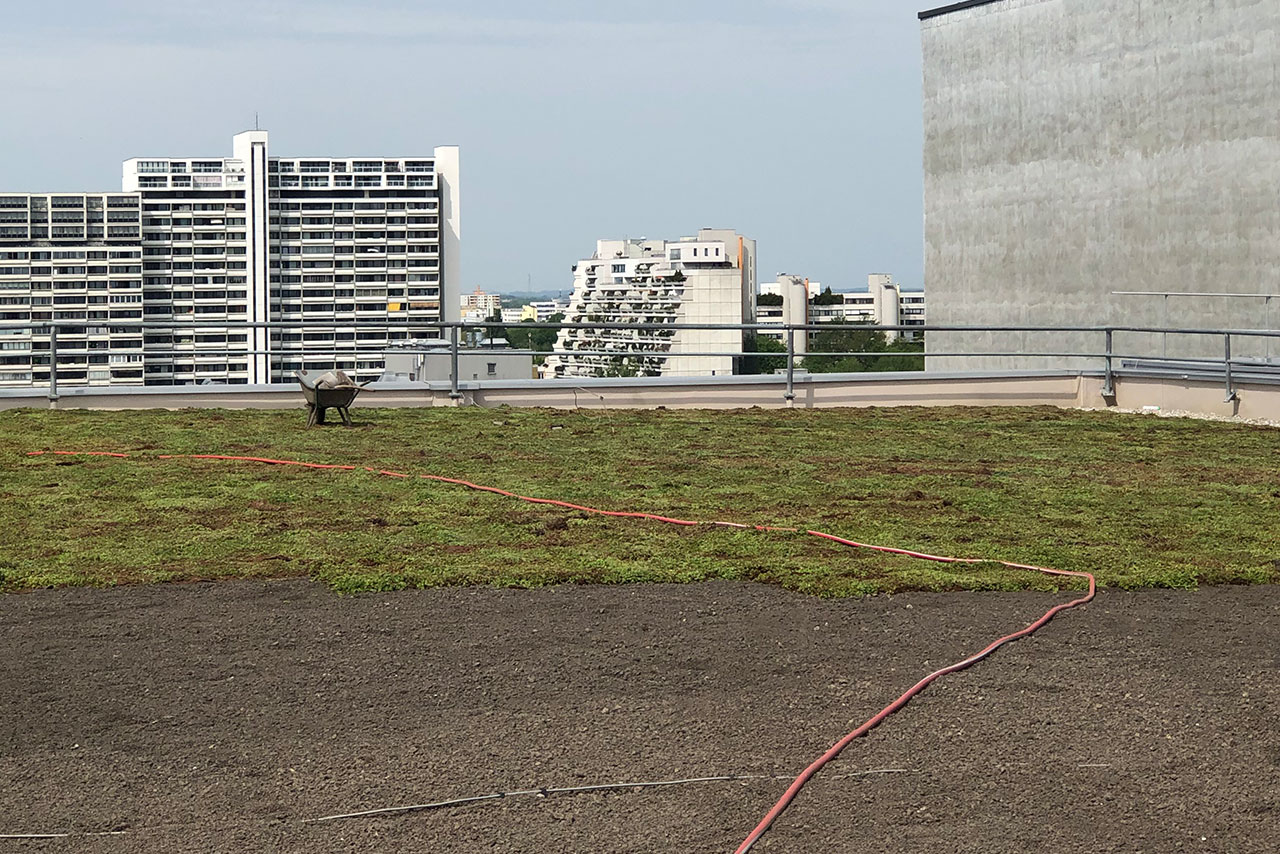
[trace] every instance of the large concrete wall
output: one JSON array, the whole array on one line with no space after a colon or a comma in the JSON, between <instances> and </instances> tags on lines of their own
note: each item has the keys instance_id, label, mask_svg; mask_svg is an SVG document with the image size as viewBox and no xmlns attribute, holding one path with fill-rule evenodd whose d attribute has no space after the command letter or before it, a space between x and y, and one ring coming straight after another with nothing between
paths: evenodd
<instances>
[{"instance_id":1,"label":"large concrete wall","mask_svg":"<svg viewBox=\"0 0 1280 854\"><path fill-rule=\"evenodd\" d=\"M1192 297L1116 296L1113 290L1280 294L1280 1L1256 0L999 0L923 20L926 286L931 324L1108 325L1275 328L1280 324L1280 300ZM1013 335L998 341L982 335L929 333L927 347L934 354L1013 348L1097 351L1101 335ZM946 370L1086 366L1079 362L1007 358L929 358L929 368ZM1123 342L1125 350L1222 355L1219 339L1130 337ZM1263 344L1240 341L1236 352L1263 355Z\"/></svg>"}]
</instances>

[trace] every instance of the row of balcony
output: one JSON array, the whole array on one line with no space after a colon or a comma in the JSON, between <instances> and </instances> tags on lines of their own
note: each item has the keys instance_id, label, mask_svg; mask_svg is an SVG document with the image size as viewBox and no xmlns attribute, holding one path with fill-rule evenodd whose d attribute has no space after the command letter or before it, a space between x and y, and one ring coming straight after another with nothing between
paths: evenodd
<instances>
[{"instance_id":1,"label":"row of balcony","mask_svg":"<svg viewBox=\"0 0 1280 854\"><path fill-rule=\"evenodd\" d=\"M409 173L434 173L434 161L407 161L402 168L400 161L368 160L351 161L350 167L346 160L334 161L319 160L309 161L289 161L273 159L269 161L268 172L281 174L310 173L400 173L401 171Z\"/></svg>"},{"instance_id":2,"label":"row of balcony","mask_svg":"<svg viewBox=\"0 0 1280 854\"><path fill-rule=\"evenodd\" d=\"M336 175L331 178L327 176L314 176L300 177L283 175L278 177L272 175L268 181L268 187L283 189L348 189L391 188L404 187L412 189L435 189L434 176L412 177L389 175Z\"/></svg>"}]
</instances>

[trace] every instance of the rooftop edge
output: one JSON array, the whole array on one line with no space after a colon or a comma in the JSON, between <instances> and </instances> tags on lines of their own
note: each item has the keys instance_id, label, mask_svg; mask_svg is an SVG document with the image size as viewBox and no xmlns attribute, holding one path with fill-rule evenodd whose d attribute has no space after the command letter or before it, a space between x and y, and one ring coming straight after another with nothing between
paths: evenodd
<instances>
[{"instance_id":1,"label":"rooftop edge","mask_svg":"<svg viewBox=\"0 0 1280 854\"><path fill-rule=\"evenodd\" d=\"M924 11L918 13L918 19L921 21L940 16L953 12L998 2L1000 0L962 0L953 4Z\"/></svg>"}]
</instances>

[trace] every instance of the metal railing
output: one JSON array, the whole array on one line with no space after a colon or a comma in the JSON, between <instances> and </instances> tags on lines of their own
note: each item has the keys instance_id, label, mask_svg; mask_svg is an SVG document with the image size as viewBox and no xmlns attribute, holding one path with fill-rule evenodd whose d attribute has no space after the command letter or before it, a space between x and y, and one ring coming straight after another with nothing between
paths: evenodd
<instances>
[{"instance_id":1,"label":"metal railing","mask_svg":"<svg viewBox=\"0 0 1280 854\"><path fill-rule=\"evenodd\" d=\"M778 324L573 323L559 322L505 324L409 320L324 320L248 322L218 321L92 320L0 321L0 341L12 342L20 332L49 341L32 341L30 350L0 349L0 354L14 357L29 353L27 370L48 363L47 397L53 402L59 398L59 367L77 350L75 370L89 352L98 357L123 354L141 358L144 384L147 364L175 358L249 359L268 356L267 377L289 373L283 363L295 358L381 362L388 353L412 351L406 344L434 352L448 351L450 396L461 399L459 361L461 354L486 352L485 348L466 346L478 333L503 329L635 330L640 332L731 331L745 335L782 335L783 352L741 348L718 350L642 349L630 346L517 352L571 361L578 357L666 361L677 358L783 358L786 400L794 401L796 376L806 358L829 357L996 358L1028 358L1087 361L1103 374L1103 396L1114 396L1117 372L1137 369L1221 376L1226 402L1237 400L1236 381L1242 369L1253 379L1280 382L1280 366L1268 356L1280 330L1145 327L1141 326L1042 326L869 325L856 323ZM912 335L960 335L1067 334L1097 336L1099 349L1044 349L1004 347L967 351L924 350L814 351L807 346L819 333L842 331L879 332ZM1170 355L1162 344L1160 354L1117 350L1117 334L1217 338L1220 355ZM321 335L340 330L351 335L343 340L278 340L265 347L252 347L253 329ZM188 341L149 344L134 337L126 348L115 342L68 341L68 336L143 335L147 332L190 337ZM194 338L202 330L224 334L246 333L244 347L232 343L201 347ZM1246 339L1267 341L1265 358L1241 357L1232 345ZM674 338L642 338L618 344L669 347ZM360 332L402 335L399 340L359 340ZM108 383L108 387L126 389L138 383ZM46 383L34 381L23 387L41 388Z\"/></svg>"}]
</instances>

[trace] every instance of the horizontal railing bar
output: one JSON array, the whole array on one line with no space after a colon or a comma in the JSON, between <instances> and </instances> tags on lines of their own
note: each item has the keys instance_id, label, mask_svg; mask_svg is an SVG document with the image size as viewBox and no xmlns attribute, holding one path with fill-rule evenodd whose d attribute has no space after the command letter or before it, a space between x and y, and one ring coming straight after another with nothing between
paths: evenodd
<instances>
[{"instance_id":1,"label":"horizontal railing bar","mask_svg":"<svg viewBox=\"0 0 1280 854\"><path fill-rule=\"evenodd\" d=\"M182 358L231 358L254 355L326 357L335 360L342 358L382 358L403 353L449 355L448 348L428 350L398 350L383 348L356 349L315 346L311 349L155 350L140 354L133 348L76 348L59 345L59 361L81 361L77 357L88 355L142 355L149 359ZM547 351L464 348L458 351L464 355L527 355L533 357L566 356L589 356L603 358L650 358L777 357L785 360L786 354L774 351L722 351L666 352L599 350L587 351ZM797 357L867 357L960 358L989 357L1064 358L1105 359L1106 353L1096 352L1018 351L1014 352L982 351L955 353L929 353L922 351L812 351L807 353L797 353ZM1112 359L1172 363L1223 365L1223 358L1112 353ZM1245 367L1272 367L1280 371L1280 362L1269 362L1247 357L1233 357L1230 364ZM14 355L30 355L36 358L46 358L50 350L8 351ZM127 367L128 363L120 363L114 367Z\"/></svg>"},{"instance_id":2,"label":"horizontal railing bar","mask_svg":"<svg viewBox=\"0 0 1280 854\"><path fill-rule=\"evenodd\" d=\"M1140 296L1168 296L1191 297L1255 298L1268 300L1274 298L1280 297L1280 294L1238 293L1186 292L1129 291L1128 291L1112 291L1111 295Z\"/></svg>"},{"instance_id":3,"label":"horizontal railing bar","mask_svg":"<svg viewBox=\"0 0 1280 854\"><path fill-rule=\"evenodd\" d=\"M1139 354L1126 354L1112 353L1112 359L1152 362L1162 362L1174 364L1206 364L1218 366L1224 365L1228 360L1220 357L1167 356ZM1249 367L1273 367L1280 370L1280 362L1274 362L1260 361L1258 357L1252 358L1234 356L1229 360L1231 364Z\"/></svg>"},{"instance_id":4,"label":"horizontal railing bar","mask_svg":"<svg viewBox=\"0 0 1280 854\"><path fill-rule=\"evenodd\" d=\"M396 319L253 321L160 321L103 319L105 320L0 321L0 329L49 329L55 326L61 330L100 328L132 329L342 329L373 328L394 331L420 329L452 329L482 331L490 327L524 329L641 330L733 330L777 333L789 330L815 332L840 331L889 331L909 333L947 332L964 333L1015 332L1072 333L1102 333L1106 331L1150 334L1209 335L1232 335L1262 337L1280 337L1280 330L1146 327L1130 326L1053 326L1031 325L1018 326L916 325L887 325L852 323L767 325L760 324L690 323L616 323L602 322L580 323L478 323L409 319Z\"/></svg>"},{"instance_id":5,"label":"horizontal railing bar","mask_svg":"<svg viewBox=\"0 0 1280 854\"><path fill-rule=\"evenodd\" d=\"M565 351L539 351L534 355L551 356L586 356L647 358L652 357L675 358L686 356L697 357L738 356L772 356L785 359L787 354L783 352L749 352L725 351L703 352L660 352L607 350L589 351L575 350ZM883 351L861 352L831 351L796 352L797 360L807 357L900 356L927 358L936 355L922 351ZM1005 356L1095 358L1103 358L1103 353L1057 352L1047 352L1043 353L1020 351L1016 352L981 352L954 354L960 356ZM495 352L500 353L504 351L468 350L463 349L462 353Z\"/></svg>"},{"instance_id":6,"label":"horizontal railing bar","mask_svg":"<svg viewBox=\"0 0 1280 854\"><path fill-rule=\"evenodd\" d=\"M145 354L149 360L186 357L231 359L249 355L308 356L335 361L353 358L385 357L384 351L350 352L319 351L313 354L307 351L238 350L234 351L202 350L152 353ZM745 352L647 353L608 351L518 351L522 354L533 356L571 355L601 358L660 359L664 360L684 357L711 358L731 356L736 357L777 357L785 359L785 353L769 352ZM838 357L877 357L900 356L930 359L930 354L899 351L878 351L874 352L829 352L801 354L811 356ZM945 354L963 357L1011 356L1101 358L1103 354L1057 353L1024 353L975 352L960 354ZM88 363L76 357L86 355L82 353L67 353L59 350L59 364L64 365L69 362L98 365L100 369L128 369L134 365L143 365L147 362L125 363ZM1233 359L1231 364L1257 367L1267 364L1249 360ZM512 351L479 351L462 349L459 353L474 355L490 352L500 354ZM1220 365L1222 360L1205 359L1200 361ZM1142 358L1156 362L1155 358L1118 356L1115 358ZM36 351L35 358L42 358L47 351ZM36 368L46 366L48 361L35 363ZM449 351L439 351L439 355L447 355Z\"/></svg>"}]
</instances>

